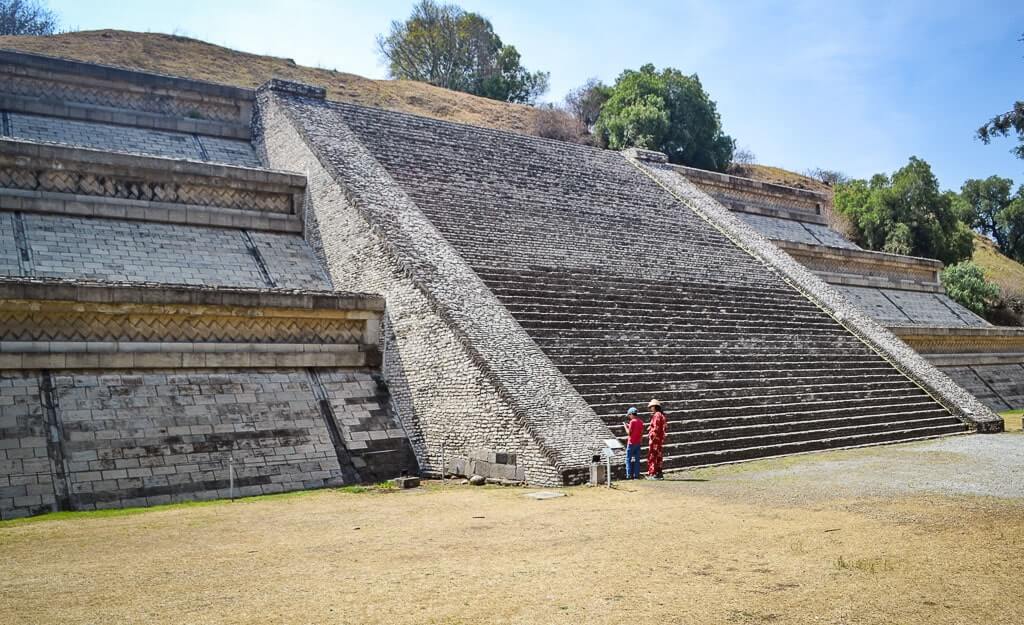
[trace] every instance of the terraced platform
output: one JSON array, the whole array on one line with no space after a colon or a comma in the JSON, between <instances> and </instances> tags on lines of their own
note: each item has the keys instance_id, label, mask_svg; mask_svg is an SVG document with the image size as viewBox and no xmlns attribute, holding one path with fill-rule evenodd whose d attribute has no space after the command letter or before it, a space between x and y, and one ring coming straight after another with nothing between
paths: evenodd
<instances>
[{"instance_id":1,"label":"terraced platform","mask_svg":"<svg viewBox=\"0 0 1024 625\"><path fill-rule=\"evenodd\" d=\"M742 250L617 154L354 106L297 99L291 102L299 119L322 128L337 124L350 130L451 245L615 435L621 437L624 410L656 396L664 403L670 416L666 469L756 457L962 433L969 427L757 259Z\"/></svg>"}]
</instances>

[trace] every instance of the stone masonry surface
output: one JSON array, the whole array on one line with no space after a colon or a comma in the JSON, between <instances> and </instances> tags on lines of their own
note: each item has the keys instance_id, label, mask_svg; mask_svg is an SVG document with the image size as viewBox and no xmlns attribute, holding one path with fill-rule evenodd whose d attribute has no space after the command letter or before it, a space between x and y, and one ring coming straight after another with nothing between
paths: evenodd
<instances>
[{"instance_id":1,"label":"stone masonry surface","mask_svg":"<svg viewBox=\"0 0 1024 625\"><path fill-rule=\"evenodd\" d=\"M0 423L3 470L0 481L0 519L21 516L54 507L54 481L65 481L71 510L144 505L229 496L229 463L233 463L235 496L271 493L393 477L403 470L415 470L403 431L381 410L378 384L369 371L319 370L324 396L320 398L311 371L303 370L187 370L123 371L28 372L0 373ZM45 416L40 397L50 395L59 424L66 476L52 474L47 454ZM333 417L346 435L339 446L334 446L320 399L333 406ZM39 392L45 377L50 377L50 391Z\"/></svg>"},{"instance_id":2,"label":"stone masonry surface","mask_svg":"<svg viewBox=\"0 0 1024 625\"><path fill-rule=\"evenodd\" d=\"M40 400L40 387L38 375L28 372L12 372L0 371L0 519L37 513L53 509L56 500L47 445L49 433L47 418Z\"/></svg>"},{"instance_id":3,"label":"stone masonry surface","mask_svg":"<svg viewBox=\"0 0 1024 625\"><path fill-rule=\"evenodd\" d=\"M899 370L927 390L932 397L940 400L945 407L983 431L1002 431L1002 420L976 398L963 389L889 331L876 322L842 296L839 292L821 280L693 185L667 168L656 164L637 162L637 166L696 210L706 219L785 276L787 280L834 318L897 366Z\"/></svg>"},{"instance_id":4,"label":"stone masonry surface","mask_svg":"<svg viewBox=\"0 0 1024 625\"><path fill-rule=\"evenodd\" d=\"M261 167L260 163L250 143L246 141L203 136L183 133L81 121L44 116L9 113L10 137L39 142L79 146L112 151L200 161L206 160L219 163L249 167Z\"/></svg>"},{"instance_id":5,"label":"stone masonry surface","mask_svg":"<svg viewBox=\"0 0 1024 625\"><path fill-rule=\"evenodd\" d=\"M797 221L768 216L745 213L736 213L738 217L765 236L774 239L852 249L860 249L856 245L844 238L840 234L824 225L813 223L804 223Z\"/></svg>"},{"instance_id":6,"label":"stone masonry surface","mask_svg":"<svg viewBox=\"0 0 1024 625\"><path fill-rule=\"evenodd\" d=\"M514 335L464 270L404 239L436 240L434 229L444 237L430 251L453 247L589 405L614 430L626 406L653 394L692 419L705 415L702 425L669 442L670 467L802 450L963 431L963 427L930 398L768 268L615 153L360 107L285 96L281 101L309 144L351 195L369 203L386 238L423 288L445 306L485 360L496 357L487 343ZM853 361L852 378L827 380L843 370L806 370L806 365L779 365L780 353L799 360ZM870 427L855 421L822 421L875 396ZM536 432L556 425L557 416L543 415L544 407L535 403L526 414ZM534 375L503 378L513 395L537 378L538 372L522 362L517 367ZM367 183L374 164L361 171L362 147L387 173L376 187ZM758 425L752 439L726 427L726 418ZM744 362L742 380L732 373ZM825 412L807 416L815 406Z\"/></svg>"},{"instance_id":7,"label":"stone masonry surface","mask_svg":"<svg viewBox=\"0 0 1024 625\"><path fill-rule=\"evenodd\" d=\"M259 123L256 136L270 165L280 168L291 167L309 172L307 227L310 241L330 273L336 287L381 293L387 296L386 328L383 334L384 374L388 382L392 410L405 426L422 471L439 474L449 458L457 454L468 456L474 449L490 449L513 454L532 483L561 483L563 478L540 452L535 441L517 420L513 410L478 365L462 340L447 324L421 290L417 288L376 229L331 174L321 164L274 99L267 93L261 99Z\"/></svg>"},{"instance_id":8,"label":"stone masonry surface","mask_svg":"<svg viewBox=\"0 0 1024 625\"><path fill-rule=\"evenodd\" d=\"M0 250L18 250L16 231L10 225L15 218L23 220L25 243L31 255L31 270L18 273L7 252L0 256L0 266L6 275L69 277L122 282L126 281L183 284L262 287L278 285L288 288L329 289L330 285L309 248L300 236L255 231L251 236L274 285L268 285L245 238L245 232L237 230L107 219L33 214L14 215L0 211Z\"/></svg>"}]
</instances>

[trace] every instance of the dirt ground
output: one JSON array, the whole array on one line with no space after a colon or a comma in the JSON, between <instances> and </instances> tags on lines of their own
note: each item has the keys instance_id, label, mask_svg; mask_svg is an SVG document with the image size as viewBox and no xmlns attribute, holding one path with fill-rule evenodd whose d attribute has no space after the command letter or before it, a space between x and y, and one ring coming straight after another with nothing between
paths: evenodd
<instances>
[{"instance_id":1,"label":"dirt ground","mask_svg":"<svg viewBox=\"0 0 1024 625\"><path fill-rule=\"evenodd\" d=\"M415 491L357 493L329 491L149 511L125 516L77 515L67 519L0 523L0 624L99 623L420 623L453 624L516 623L783 623L1018 624L1024 622L1021 576L1024 566L1024 475L1016 454L1004 470L971 463L980 445L992 459L1024 447L1024 434L1007 434L805 456L676 474L672 481L620 483L615 489L581 487L561 490L565 497L540 501L524 497L531 489L432 485ZM969 484L976 479L1017 482L1004 496L954 494L946 477L933 484L894 476L902 486L878 490L861 487L892 462L910 466L962 464L962 471L941 469Z\"/></svg>"}]
</instances>

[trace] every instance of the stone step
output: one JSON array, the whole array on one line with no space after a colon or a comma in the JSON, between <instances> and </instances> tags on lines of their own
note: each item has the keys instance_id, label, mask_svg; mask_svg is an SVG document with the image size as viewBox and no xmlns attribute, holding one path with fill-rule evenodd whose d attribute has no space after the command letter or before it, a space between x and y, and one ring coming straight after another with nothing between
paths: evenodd
<instances>
[{"instance_id":1,"label":"stone step","mask_svg":"<svg viewBox=\"0 0 1024 625\"><path fill-rule=\"evenodd\" d=\"M662 379L665 375L674 375L679 383L702 381L737 380L750 380L760 384L791 381L797 379L827 379L835 377L889 375L897 375L889 364L880 360L872 366L862 365L857 367L817 368L788 368L781 370L750 368L746 369L730 368L723 369L685 370L685 378L677 372L670 372L655 370L639 372L633 371L590 374L566 374L566 378L577 388L583 388L589 385L609 385L628 384L634 382L643 383Z\"/></svg>"},{"instance_id":2,"label":"stone step","mask_svg":"<svg viewBox=\"0 0 1024 625\"><path fill-rule=\"evenodd\" d=\"M859 397L888 397L895 393L905 394L922 391L906 378L894 381L858 384L854 382L800 386L754 387L741 386L730 388L709 389L705 388L685 389L665 387L655 391L640 389L610 392L579 393L591 406L614 404L624 405L643 400L650 396L656 397L667 407L671 406L678 410L706 408L722 405L732 405L739 402L766 405L795 403L799 401L836 400Z\"/></svg>"},{"instance_id":3,"label":"stone step","mask_svg":"<svg viewBox=\"0 0 1024 625\"><path fill-rule=\"evenodd\" d=\"M677 318L635 318L627 320L610 318L602 319L541 319L516 317L517 321L525 329L545 333L557 332L565 336L587 336L583 333L606 332L630 332L653 334L655 338L671 334L683 339L690 335L706 334L736 337L753 336L790 336L795 338L823 336L832 337L852 337L849 333L837 326L826 324L807 324L784 322L767 322L763 320L753 320L735 323L712 320Z\"/></svg>"},{"instance_id":4,"label":"stone step","mask_svg":"<svg viewBox=\"0 0 1024 625\"><path fill-rule=\"evenodd\" d=\"M544 347L573 347L579 349L591 347L603 348L646 349L652 348L669 349L680 347L700 347L757 345L763 347L791 348L836 346L853 348L864 347L864 343L852 335L846 334L804 333L799 331L779 332L773 334L758 332L724 332L682 331L678 328L647 328L640 330L619 330L599 328L592 329L582 328L575 329L537 328L527 324L522 326L538 344Z\"/></svg>"},{"instance_id":5,"label":"stone step","mask_svg":"<svg viewBox=\"0 0 1024 625\"><path fill-rule=\"evenodd\" d=\"M829 395L795 401L790 396L788 402L767 402L757 397L745 398L741 401L731 400L724 402L712 402L704 399L691 405L682 400L671 405L662 398L658 398L665 403L669 419L673 419L672 414L674 410L688 418L705 419L742 416L769 419L775 416L805 411L842 410L854 411L867 406L896 403L926 401L931 398L921 390L914 392L893 393L871 392L871 396L859 396L854 393L844 394L840 397ZM603 418L606 415L621 415L632 402L616 402L605 404L589 404L595 413Z\"/></svg>"},{"instance_id":6,"label":"stone step","mask_svg":"<svg viewBox=\"0 0 1024 625\"><path fill-rule=\"evenodd\" d=\"M699 305L705 307L716 307L755 308L762 305L767 312L786 312L825 315L822 311L806 299L756 295L730 294L715 292L684 292L664 294L653 294L637 289L625 289L608 288L600 290L579 289L558 285L547 286L542 284L526 282L520 283L484 281L501 300L514 304L548 304L557 305L575 302L594 307L613 304L627 306L641 302L651 306L666 306Z\"/></svg>"},{"instance_id":7,"label":"stone step","mask_svg":"<svg viewBox=\"0 0 1024 625\"><path fill-rule=\"evenodd\" d=\"M526 295L519 297L504 296L503 302L514 314L564 313L600 315L610 313L618 315L645 315L655 313L675 312L684 316L697 315L715 315L723 318L742 317L753 315L771 318L789 318L819 320L823 318L821 310L804 307L785 306L780 308L767 308L757 305L726 301L719 302L678 300L658 303L647 301L607 299L598 297L568 298L564 292L556 296Z\"/></svg>"},{"instance_id":8,"label":"stone step","mask_svg":"<svg viewBox=\"0 0 1024 625\"><path fill-rule=\"evenodd\" d=\"M835 346L830 344L795 347L784 347L768 344L742 345L738 344L695 344L688 346L662 347L617 347L611 340L606 347L561 345L550 345L539 339L540 348L554 361L569 364L629 363L650 364L689 363L700 362L699 358L738 362L758 362L783 358L816 362L836 359L846 356L862 359L875 355L865 346Z\"/></svg>"},{"instance_id":9,"label":"stone step","mask_svg":"<svg viewBox=\"0 0 1024 625\"><path fill-rule=\"evenodd\" d=\"M890 369L879 373L821 376L823 375L782 377L695 379L690 378L680 379L664 376L643 380L622 380L618 382L605 381L588 383L571 380L576 390L583 394L606 392L612 394L622 391L629 392L639 392L655 395L668 390L677 391L691 391L701 393L729 392L736 389L769 389L804 388L858 384L896 383L908 384L906 377Z\"/></svg>"},{"instance_id":10,"label":"stone step","mask_svg":"<svg viewBox=\"0 0 1024 625\"><path fill-rule=\"evenodd\" d=\"M664 456L663 468L667 470L726 463L762 458L825 450L929 439L941 436L963 434L968 431L964 424L950 424L950 425L900 430L850 436L840 436L772 445L733 448L699 453ZM646 466L646 455L642 454L641 464Z\"/></svg>"},{"instance_id":11,"label":"stone step","mask_svg":"<svg viewBox=\"0 0 1024 625\"><path fill-rule=\"evenodd\" d=\"M739 416L711 419L686 419L670 418L667 425L669 439L705 433L736 432L736 437L745 433L755 434L765 432L806 429L825 429L829 426L839 424L873 423L928 418L952 418L945 409L935 407L935 403L930 401L912 403L882 404L867 407L858 411L843 410L797 412L772 415L768 418ZM621 415L609 416L603 417L615 436L625 439L625 417Z\"/></svg>"},{"instance_id":12,"label":"stone step","mask_svg":"<svg viewBox=\"0 0 1024 625\"><path fill-rule=\"evenodd\" d=\"M758 282L736 284L730 283L685 282L677 276L666 275L655 278L638 275L622 275L609 273L603 267L587 272L568 271L563 269L549 269L514 267L501 267L477 265L473 268L479 276L504 282L536 285L555 286L564 292L566 287L573 287L583 290L602 292L612 289L625 290L657 296L662 293L695 293L718 294L725 298L757 296L770 300L789 296L806 301L798 292L792 289L781 289L777 273L757 271Z\"/></svg>"},{"instance_id":13,"label":"stone step","mask_svg":"<svg viewBox=\"0 0 1024 625\"><path fill-rule=\"evenodd\" d=\"M860 425L865 426L875 426L881 424L912 422L918 423L931 420L940 419L950 424L958 421L942 409L925 410L898 412L887 412L871 415L845 416L834 416L828 419L818 419L761 423L750 423L734 426L727 426L707 421L701 422L707 427L683 429L676 427L670 427L667 433L667 442L672 443L721 439L731 439L784 433L829 430ZM620 427L617 432L617 437L625 441L624 430Z\"/></svg>"},{"instance_id":14,"label":"stone step","mask_svg":"<svg viewBox=\"0 0 1024 625\"><path fill-rule=\"evenodd\" d=\"M615 356L592 356L589 362L570 361L571 354L564 355L565 361L560 357L552 358L564 375L573 379L577 376L623 376L628 377L666 373L712 372L749 371L793 372L799 374L804 370L817 369L834 372L852 368L893 368L887 362L872 354L838 354L830 358L809 358L803 355L789 357L758 354L756 358L737 358L713 354L682 355L675 359L670 356L659 356L651 360L643 355L630 357L622 361L617 360Z\"/></svg>"},{"instance_id":15,"label":"stone step","mask_svg":"<svg viewBox=\"0 0 1024 625\"><path fill-rule=\"evenodd\" d=\"M788 431L755 435L739 434L735 437L690 437L682 442L666 443L663 452L665 456L693 455L707 452L741 448L762 447L813 441L832 438L882 434L895 431L900 432L952 427L960 430L964 430L964 425L949 415L930 419L891 421L872 424L854 424L828 427L816 430L811 429Z\"/></svg>"}]
</instances>

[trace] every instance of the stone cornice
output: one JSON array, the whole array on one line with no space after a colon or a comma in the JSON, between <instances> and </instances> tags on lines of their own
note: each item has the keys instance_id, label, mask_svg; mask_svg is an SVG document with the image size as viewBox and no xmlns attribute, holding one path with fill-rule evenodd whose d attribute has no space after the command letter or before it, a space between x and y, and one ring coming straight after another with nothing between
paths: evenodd
<instances>
[{"instance_id":1,"label":"stone cornice","mask_svg":"<svg viewBox=\"0 0 1024 625\"><path fill-rule=\"evenodd\" d=\"M0 302L7 300L61 301L87 303L210 306L258 308L281 308L311 310L330 310L383 312L385 308L384 298L377 295L341 292L194 286L139 283L117 283L45 278L0 277Z\"/></svg>"},{"instance_id":2,"label":"stone cornice","mask_svg":"<svg viewBox=\"0 0 1024 625\"><path fill-rule=\"evenodd\" d=\"M45 144L0 138L0 209L33 212L287 232L301 232L305 177L291 173L155 157L120 154L90 149Z\"/></svg>"},{"instance_id":3,"label":"stone cornice","mask_svg":"<svg viewBox=\"0 0 1024 625\"><path fill-rule=\"evenodd\" d=\"M944 265L939 261L928 259L863 250L829 247L788 241L774 240L775 245L785 251L795 259L813 271L883 278L895 282L908 281L934 288L940 287L939 275Z\"/></svg>"},{"instance_id":4,"label":"stone cornice","mask_svg":"<svg viewBox=\"0 0 1024 625\"><path fill-rule=\"evenodd\" d=\"M322 292L280 292L257 290L138 285L117 285L54 280L0 279L0 368L162 367L301 366L369 366L379 364L377 348L384 301L380 297Z\"/></svg>"}]
</instances>

